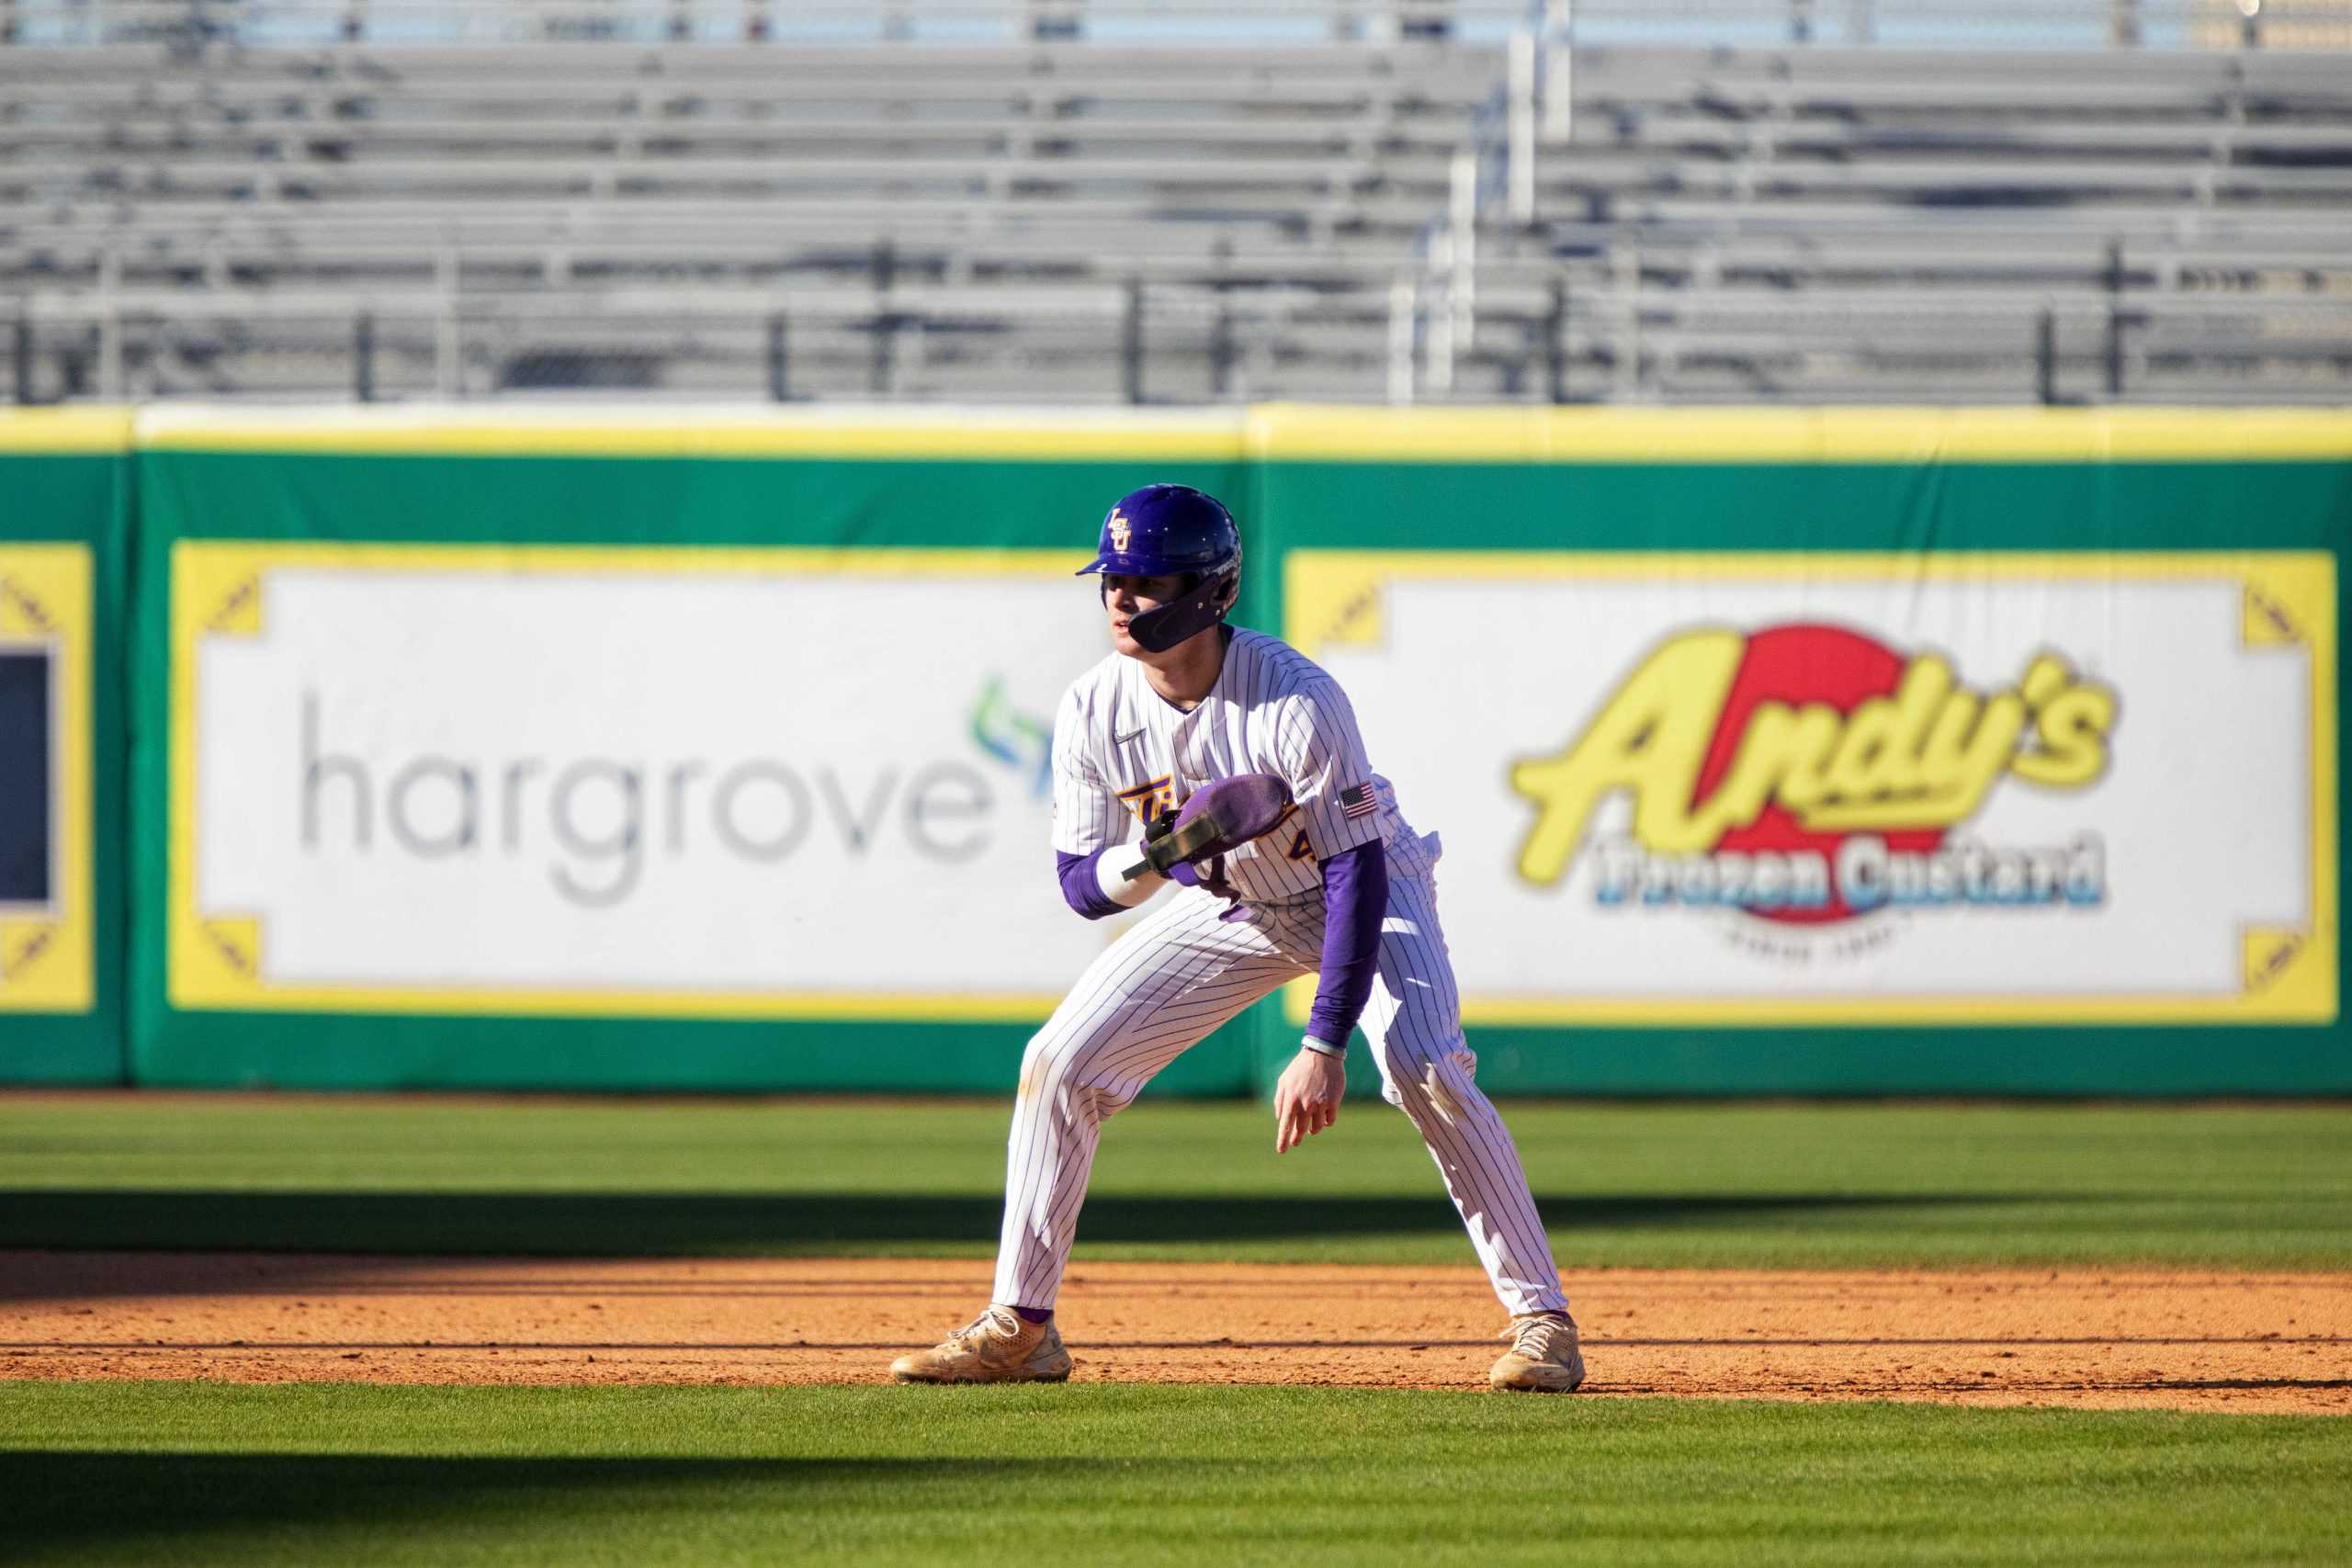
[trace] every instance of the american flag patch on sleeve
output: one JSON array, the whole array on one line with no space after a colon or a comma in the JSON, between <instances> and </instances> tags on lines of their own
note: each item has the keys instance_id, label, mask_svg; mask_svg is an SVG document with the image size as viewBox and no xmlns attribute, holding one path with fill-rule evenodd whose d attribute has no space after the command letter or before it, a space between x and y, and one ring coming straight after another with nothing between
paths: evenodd
<instances>
[{"instance_id":1,"label":"american flag patch on sleeve","mask_svg":"<svg viewBox=\"0 0 2352 1568\"><path fill-rule=\"evenodd\" d=\"M1352 819L1371 815L1377 807L1377 797L1372 785L1367 783L1347 787L1339 792L1337 798L1343 818Z\"/></svg>"}]
</instances>

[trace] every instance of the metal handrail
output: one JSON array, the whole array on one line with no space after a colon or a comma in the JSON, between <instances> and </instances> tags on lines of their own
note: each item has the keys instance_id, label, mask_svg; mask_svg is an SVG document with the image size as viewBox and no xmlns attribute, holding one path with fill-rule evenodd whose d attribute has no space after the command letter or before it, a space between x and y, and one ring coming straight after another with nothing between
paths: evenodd
<instances>
[{"instance_id":1,"label":"metal handrail","mask_svg":"<svg viewBox=\"0 0 2352 1568\"><path fill-rule=\"evenodd\" d=\"M507 337L582 331L618 335L624 358L764 334L767 392L779 400L803 394L787 371L787 344L816 330L867 344L866 395L903 395L896 345L935 333L1007 344L1012 363L1027 345L1054 343L1118 367L1119 398L1144 402L1171 366L1211 364L1213 397L1249 395L1232 367L1250 344L1280 348L1285 334L1316 330L1371 363L1398 327L1375 288L1332 296L1307 289L1250 296L1133 283L1118 288L1017 291L999 298L933 289L922 296L842 289L743 289L676 295L640 289L574 296L309 289L270 294L170 290L47 292L0 302L0 361L12 359L17 400L31 400L40 356L67 354L95 367L85 395L135 396L125 367L174 334L198 331L206 343L306 326L287 346L340 356L357 397L373 395L379 360L401 331L431 344L433 392L462 396L469 345ZM1474 361L1538 366L1548 400L1651 400L1669 394L1684 366L1800 355L1929 355L1991 373L2030 363L2013 392L2021 400L2113 400L2147 381L2150 359L2224 365L2270 360L2311 368L2297 395L2352 399L2352 299L2183 295L2145 290L2108 297L1826 301L1832 321L1792 321L1789 301L1633 288L1541 295L1519 291L1490 302ZM1912 387L1889 375L1886 396L1934 395L1931 380ZM1568 385L1570 365L1588 367L1589 384Z\"/></svg>"},{"instance_id":2,"label":"metal handrail","mask_svg":"<svg viewBox=\"0 0 2352 1568\"><path fill-rule=\"evenodd\" d=\"M1498 43L1524 23L1525 0L0 0L0 44L85 46L111 43L308 47L339 43L415 45L551 40L641 45L668 43L891 44L1189 44L1254 49L1276 42L1392 43L1449 39ZM1899 48L2352 49L2352 16L2341 0L1573 0L1573 5L1551 6L1579 43L1772 43Z\"/></svg>"}]
</instances>

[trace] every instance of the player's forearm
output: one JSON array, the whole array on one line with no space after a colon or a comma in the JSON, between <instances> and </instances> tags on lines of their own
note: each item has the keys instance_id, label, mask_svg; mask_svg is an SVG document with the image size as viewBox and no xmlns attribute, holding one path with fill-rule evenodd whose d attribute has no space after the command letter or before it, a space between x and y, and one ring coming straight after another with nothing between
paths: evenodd
<instances>
[{"instance_id":1,"label":"player's forearm","mask_svg":"<svg viewBox=\"0 0 2352 1568\"><path fill-rule=\"evenodd\" d=\"M1334 855L1322 867L1326 916L1318 987L1306 1032L1307 1038L1343 1047L1368 1001L1377 968L1380 933L1387 904L1388 886L1384 845L1376 840Z\"/></svg>"},{"instance_id":2,"label":"player's forearm","mask_svg":"<svg viewBox=\"0 0 2352 1568\"><path fill-rule=\"evenodd\" d=\"M1131 846L1113 846L1083 855L1057 851L1057 877L1067 903L1080 916L1097 920L1135 907L1165 885L1166 879L1152 872L1132 879L1124 876L1116 863L1134 852Z\"/></svg>"}]
</instances>

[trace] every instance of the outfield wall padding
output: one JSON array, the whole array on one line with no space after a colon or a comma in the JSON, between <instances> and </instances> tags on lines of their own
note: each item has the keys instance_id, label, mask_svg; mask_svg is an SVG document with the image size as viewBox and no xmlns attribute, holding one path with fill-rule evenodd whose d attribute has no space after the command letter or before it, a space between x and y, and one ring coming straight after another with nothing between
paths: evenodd
<instances>
[{"instance_id":1,"label":"outfield wall padding","mask_svg":"<svg viewBox=\"0 0 2352 1568\"><path fill-rule=\"evenodd\" d=\"M2340 1021L2340 573L2352 508L2344 415L2167 411L1642 411L1524 414L1274 412L1265 415L1257 501L1285 550L1283 630L1355 690L1369 730L1417 730L1396 771L1408 810L1429 810L1454 846L1440 872L1481 1081L1513 1093L2341 1093L2352 1088L2352 1054ZM1929 658L1951 663L1959 687L1991 695L2046 655L2115 710L2096 778L2050 784L2006 773L1954 823L1905 820L1901 807L1868 829L1923 862L1957 845L1988 863L2087 848L2098 874L2082 898L1928 897L1851 916L1694 900L1672 884L1731 850L1834 843L1846 834L1805 830L1775 798L1753 827L1659 849L1649 828L1595 812L1565 867L1537 830L1559 797L1573 743L1657 661L1724 637L1746 639L1746 661L1720 716L1696 724L1692 773L1641 792L1664 808L1725 781L1738 701L1849 707ZM1679 691L1657 720L1667 730L1713 699ZM1616 886L1594 870L1614 849Z\"/></svg>"},{"instance_id":2,"label":"outfield wall padding","mask_svg":"<svg viewBox=\"0 0 2352 1568\"><path fill-rule=\"evenodd\" d=\"M2269 411L1344 410L1280 407L1153 414L149 410L117 490L137 494L130 1063L156 1084L1005 1092L1029 1033L1111 933L1069 916L1046 873L1046 742L1062 686L1102 649L1080 564L1109 500L1156 479L1199 483L1235 502L1250 552L1241 622L1282 633L1340 677L1412 825L1442 840L1442 903L1480 1080L1498 1093L2317 1094L2352 1091L2340 993L2340 573L2352 516L2352 415ZM1306 981L1180 1059L1155 1089L1204 1095L1264 1089L1294 1047Z\"/></svg>"}]
</instances>

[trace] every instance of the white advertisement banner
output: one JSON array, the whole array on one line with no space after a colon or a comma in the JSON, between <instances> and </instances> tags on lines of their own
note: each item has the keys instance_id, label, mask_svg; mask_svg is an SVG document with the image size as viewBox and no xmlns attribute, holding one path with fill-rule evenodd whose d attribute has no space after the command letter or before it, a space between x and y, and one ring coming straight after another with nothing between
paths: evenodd
<instances>
[{"instance_id":1,"label":"white advertisement banner","mask_svg":"<svg viewBox=\"0 0 2352 1568\"><path fill-rule=\"evenodd\" d=\"M695 550L183 543L175 549L172 999L180 1007L779 1016L1041 1017L1104 937L1068 911L1049 874L1047 759L1053 707L1066 683L1106 649L1100 620L1063 554L896 550Z\"/></svg>"},{"instance_id":2,"label":"white advertisement banner","mask_svg":"<svg viewBox=\"0 0 2352 1568\"><path fill-rule=\"evenodd\" d=\"M1305 552L1287 559L1288 633L1351 693L1373 754L1415 827L1442 835L1442 906L1467 1017L1490 1023L2332 1020L2336 1010L2335 562L2324 554L1674 555Z\"/></svg>"}]
</instances>

